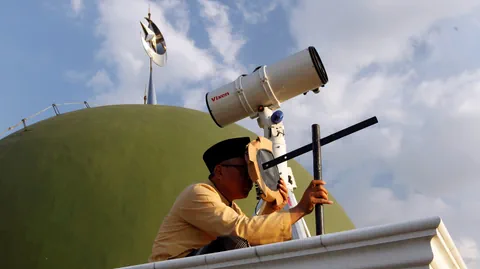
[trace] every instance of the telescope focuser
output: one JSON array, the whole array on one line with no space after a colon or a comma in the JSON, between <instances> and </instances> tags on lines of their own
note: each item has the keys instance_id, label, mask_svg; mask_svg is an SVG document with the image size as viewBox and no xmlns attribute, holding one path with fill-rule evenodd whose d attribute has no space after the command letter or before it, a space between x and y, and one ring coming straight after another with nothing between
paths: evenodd
<instances>
[{"instance_id":1,"label":"telescope focuser","mask_svg":"<svg viewBox=\"0 0 480 269\"><path fill-rule=\"evenodd\" d=\"M262 196L263 192L260 188L257 183L255 183L256 195L257 195L256 199L259 200L261 199L261 194Z\"/></svg>"},{"instance_id":2,"label":"telescope focuser","mask_svg":"<svg viewBox=\"0 0 480 269\"><path fill-rule=\"evenodd\" d=\"M323 85L318 88L310 90L315 94L318 94L320 91L320 87L324 87L324 85ZM309 91L305 92L304 91L303 95L307 95L307 94Z\"/></svg>"}]
</instances>

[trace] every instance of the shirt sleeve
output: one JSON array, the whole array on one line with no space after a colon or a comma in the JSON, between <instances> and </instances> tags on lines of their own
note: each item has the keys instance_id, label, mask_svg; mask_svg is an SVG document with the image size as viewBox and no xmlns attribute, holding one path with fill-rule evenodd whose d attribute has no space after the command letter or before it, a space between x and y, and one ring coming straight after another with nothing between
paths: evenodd
<instances>
[{"instance_id":1,"label":"shirt sleeve","mask_svg":"<svg viewBox=\"0 0 480 269\"><path fill-rule=\"evenodd\" d=\"M290 240L291 238L291 219L289 211L280 211L265 215L249 217L244 214L239 214L233 209L224 204L219 196L212 187L205 184L196 184L184 197L184 202L179 205L178 210L180 217L192 225L215 237L222 235L234 235L247 239L251 245L259 245Z\"/></svg>"}]
</instances>

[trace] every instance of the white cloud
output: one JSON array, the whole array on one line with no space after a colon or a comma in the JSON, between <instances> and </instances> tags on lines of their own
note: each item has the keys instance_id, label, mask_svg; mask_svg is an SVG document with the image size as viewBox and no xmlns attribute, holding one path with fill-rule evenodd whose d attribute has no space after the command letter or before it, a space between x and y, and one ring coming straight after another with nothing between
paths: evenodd
<instances>
[{"instance_id":1,"label":"white cloud","mask_svg":"<svg viewBox=\"0 0 480 269\"><path fill-rule=\"evenodd\" d=\"M100 92L104 90L108 90L112 88L114 84L113 83L110 78L110 77L106 71L106 70L102 69L98 71L93 76L86 84L86 86L91 88L95 90L96 92Z\"/></svg>"},{"instance_id":2,"label":"white cloud","mask_svg":"<svg viewBox=\"0 0 480 269\"><path fill-rule=\"evenodd\" d=\"M480 65L474 52L480 39L478 22L475 18L480 6L479 1L463 1L459 3L444 1L406 1L394 3L373 0L357 2L300 1L298 5L282 2L290 21L290 29L296 44L295 51L312 45L316 47L326 67L330 81L319 95L300 96L284 104L285 120L289 134L287 142L292 149L305 144L311 135L310 127L312 123L320 123L325 136L371 116L378 116L379 124L324 147L322 154L326 179L332 191L357 226L376 225L436 215L442 217L469 267L474 269L479 257L480 233L476 227L480 224L480 217L476 213L480 207L476 191L480 185L476 168L480 166L480 119ZM304 156L298 160L311 170L311 156Z\"/></svg>"},{"instance_id":3,"label":"white cloud","mask_svg":"<svg viewBox=\"0 0 480 269\"><path fill-rule=\"evenodd\" d=\"M251 24L255 24L267 21L267 17L269 13L276 9L280 1L275 0L267 1L269 2L263 1L255 1L239 0L235 2L236 6L242 14L246 22Z\"/></svg>"},{"instance_id":4,"label":"white cloud","mask_svg":"<svg viewBox=\"0 0 480 269\"><path fill-rule=\"evenodd\" d=\"M246 42L244 38L240 35L232 33L232 27L229 20L228 12L228 8L227 6L215 1L203 0L198 0L202 7L200 14L204 18L209 22L206 26L207 31L212 45L215 49L223 58L226 64L231 64L235 61L240 49Z\"/></svg>"},{"instance_id":5,"label":"white cloud","mask_svg":"<svg viewBox=\"0 0 480 269\"><path fill-rule=\"evenodd\" d=\"M329 69L346 73L351 73L364 66L377 61L385 62L398 60L410 56L411 50L408 46L410 39L422 35L429 30L431 25L447 18L456 17L471 12L474 8L479 6L479 2L475 0L468 0L455 2L446 0L430 1L424 1L410 0L398 2L371 0L365 1L298 1L298 7L289 7L291 21L290 28L296 39L298 47L302 49L311 44L316 44Z\"/></svg>"},{"instance_id":6,"label":"white cloud","mask_svg":"<svg viewBox=\"0 0 480 269\"><path fill-rule=\"evenodd\" d=\"M478 268L478 259L480 256L480 254L477 243L476 241L470 238L462 238L455 243L462 254L464 259L469 266L469 268Z\"/></svg>"},{"instance_id":7,"label":"white cloud","mask_svg":"<svg viewBox=\"0 0 480 269\"><path fill-rule=\"evenodd\" d=\"M75 15L79 15L82 11L84 7L83 1L81 0L71 0L71 7L74 14Z\"/></svg>"},{"instance_id":8,"label":"white cloud","mask_svg":"<svg viewBox=\"0 0 480 269\"><path fill-rule=\"evenodd\" d=\"M190 14L188 3L186 1L172 0L163 0L159 2L159 6L166 11L172 11L164 13L165 15L172 16L173 19L171 23L174 25L175 30L184 35L186 35L190 28L189 16Z\"/></svg>"},{"instance_id":9,"label":"white cloud","mask_svg":"<svg viewBox=\"0 0 480 269\"><path fill-rule=\"evenodd\" d=\"M205 95L208 91L202 88L198 88L196 89L191 89L186 93L182 96L183 104L184 107L201 111L206 111L205 102Z\"/></svg>"},{"instance_id":10,"label":"white cloud","mask_svg":"<svg viewBox=\"0 0 480 269\"><path fill-rule=\"evenodd\" d=\"M143 102L144 86L148 81L149 62L141 44L141 30L139 21L143 19L148 13L148 1L108 0L103 0L98 3L100 16L96 31L97 35L103 40L97 55L97 59L104 62L111 68L115 70L115 76L118 80L115 90L96 97L98 103L136 103ZM166 20L165 15L169 13L179 12L183 14L189 14L184 5L176 4L150 3L152 20L156 23L166 38L168 54L166 67L153 66L154 73L153 77L160 105L161 93L171 93L180 89L185 89L189 83L198 83L209 77L215 75L215 60L208 52L195 46L194 41L189 38L184 31L189 25L188 16L179 16L175 18L173 23ZM176 28L174 24L181 28Z\"/></svg>"},{"instance_id":11,"label":"white cloud","mask_svg":"<svg viewBox=\"0 0 480 269\"><path fill-rule=\"evenodd\" d=\"M95 98L95 102L102 104L121 103L143 103L144 84L148 83L148 58L141 45L141 30L139 21L146 16L150 5L152 19L157 25L165 36L168 51L167 64L163 67L153 66L154 73L153 77L159 104L165 104L162 100L162 94L184 96L181 100L187 100L192 94L189 89L196 89L200 88L211 89L219 86L235 78L244 68L235 60L238 52L244 42L241 36L232 34L232 28L230 24L226 7L218 2L203 2L204 23L211 39L211 48L203 49L198 47L189 35L191 13L187 2L168 0L152 3L146 1L110 0L99 0L98 7L100 16L95 33L103 40L97 55L97 59L106 63L108 67L114 69L114 74L117 79L114 90L98 94ZM212 49L218 51L220 56L219 60L210 53Z\"/></svg>"}]
</instances>

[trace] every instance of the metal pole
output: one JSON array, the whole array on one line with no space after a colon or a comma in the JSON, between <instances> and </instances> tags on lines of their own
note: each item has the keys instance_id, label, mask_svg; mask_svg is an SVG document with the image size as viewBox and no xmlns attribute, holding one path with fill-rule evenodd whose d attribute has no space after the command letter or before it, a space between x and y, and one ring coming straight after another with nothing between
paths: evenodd
<instances>
[{"instance_id":1,"label":"metal pole","mask_svg":"<svg viewBox=\"0 0 480 269\"><path fill-rule=\"evenodd\" d=\"M312 145L313 157L314 179L317 180L322 180L322 160L321 155L320 130L320 126L317 124L312 124ZM320 235L324 234L324 213L322 204L316 204L315 207L316 232L316 235Z\"/></svg>"}]
</instances>

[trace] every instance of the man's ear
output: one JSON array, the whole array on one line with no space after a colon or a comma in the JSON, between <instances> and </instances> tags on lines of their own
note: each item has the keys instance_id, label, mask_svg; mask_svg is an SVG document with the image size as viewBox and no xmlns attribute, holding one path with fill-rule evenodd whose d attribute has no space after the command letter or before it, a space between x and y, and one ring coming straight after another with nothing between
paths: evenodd
<instances>
[{"instance_id":1,"label":"man's ear","mask_svg":"<svg viewBox=\"0 0 480 269\"><path fill-rule=\"evenodd\" d=\"M217 165L215 166L213 171L215 175L220 176L222 175L222 172L221 165Z\"/></svg>"}]
</instances>

